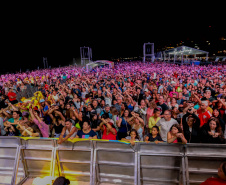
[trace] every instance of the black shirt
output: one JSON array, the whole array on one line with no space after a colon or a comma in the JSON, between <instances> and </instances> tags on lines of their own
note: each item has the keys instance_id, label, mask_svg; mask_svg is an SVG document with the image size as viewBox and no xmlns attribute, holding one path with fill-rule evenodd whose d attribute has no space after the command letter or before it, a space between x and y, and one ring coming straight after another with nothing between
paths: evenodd
<instances>
[{"instance_id":1,"label":"black shirt","mask_svg":"<svg viewBox=\"0 0 226 185\"><path fill-rule=\"evenodd\" d=\"M157 108L159 108L162 116L164 114L165 110L168 110L169 109L167 105L164 103L160 105L158 101L157 106Z\"/></svg>"},{"instance_id":2,"label":"black shirt","mask_svg":"<svg viewBox=\"0 0 226 185\"><path fill-rule=\"evenodd\" d=\"M1 108L5 108L9 105L5 103L6 98L5 100L4 98L1 102L0 100L0 110Z\"/></svg>"},{"instance_id":3,"label":"black shirt","mask_svg":"<svg viewBox=\"0 0 226 185\"><path fill-rule=\"evenodd\" d=\"M61 130L65 127L61 124L59 125L54 124L53 128L55 129L55 133L59 134L63 131Z\"/></svg>"},{"instance_id":4,"label":"black shirt","mask_svg":"<svg viewBox=\"0 0 226 185\"><path fill-rule=\"evenodd\" d=\"M148 141L152 142L157 141L163 141L160 135L157 135L154 139L151 133L150 132L147 136L149 137Z\"/></svg>"}]
</instances>

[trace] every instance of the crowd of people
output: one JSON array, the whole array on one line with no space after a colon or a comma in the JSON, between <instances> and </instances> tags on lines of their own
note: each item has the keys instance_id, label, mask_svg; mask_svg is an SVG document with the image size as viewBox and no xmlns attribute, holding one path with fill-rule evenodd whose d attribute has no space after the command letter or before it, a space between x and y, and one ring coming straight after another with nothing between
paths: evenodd
<instances>
[{"instance_id":1,"label":"crowd of people","mask_svg":"<svg viewBox=\"0 0 226 185\"><path fill-rule=\"evenodd\" d=\"M97 67L88 72L82 67L73 66L50 69L38 70L30 72L13 74L1 75L0 80L0 91L1 95L0 108L0 136L48 137L52 137L59 138L58 143L60 144L69 139L77 138L92 139L123 140L130 142L133 146L136 141L151 142L160 143L158 142L179 143L216 143L221 144L225 143L226 135L226 66L215 66L211 65L205 66L183 65L169 64L156 62L154 63L145 63L137 61L135 62L121 62L115 63L114 68L104 67ZM39 100L38 105L32 101L20 102L17 98L17 92L26 91L29 86L36 87L42 93L43 99Z\"/></svg>"}]
</instances>

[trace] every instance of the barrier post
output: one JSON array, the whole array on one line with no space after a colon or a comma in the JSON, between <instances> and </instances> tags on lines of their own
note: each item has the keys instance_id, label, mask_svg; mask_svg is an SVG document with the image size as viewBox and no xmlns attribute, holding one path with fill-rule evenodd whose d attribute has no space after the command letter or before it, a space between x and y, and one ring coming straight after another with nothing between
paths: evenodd
<instances>
[{"instance_id":1,"label":"barrier post","mask_svg":"<svg viewBox=\"0 0 226 185\"><path fill-rule=\"evenodd\" d=\"M17 173L18 175L18 176L22 177L25 175L21 172L21 168L20 167L20 171L18 174L19 162L20 147L19 144L19 138L15 137L9 137L11 136L4 137L6 136L0 136L0 173L1 179L0 184L8 184L15 185L18 179L17 178Z\"/></svg>"},{"instance_id":2,"label":"barrier post","mask_svg":"<svg viewBox=\"0 0 226 185\"><path fill-rule=\"evenodd\" d=\"M153 143L139 143L138 156L138 185L145 184L166 184L164 185L173 184L181 184L185 185L186 181L184 163L184 145L178 144L173 144L161 143L157 144Z\"/></svg>"},{"instance_id":3,"label":"barrier post","mask_svg":"<svg viewBox=\"0 0 226 185\"><path fill-rule=\"evenodd\" d=\"M226 159L226 144L196 144L190 143L186 145L185 156L185 161L186 167L185 165L186 171L187 181L187 185L196 185L201 183L204 181L208 178L212 177L217 177L217 170L221 163L222 162Z\"/></svg>"},{"instance_id":4,"label":"barrier post","mask_svg":"<svg viewBox=\"0 0 226 185\"><path fill-rule=\"evenodd\" d=\"M16 154L16 158L14 162L14 169L12 179L11 184L14 185L16 184L17 174L18 174L18 170L20 159L20 154L21 148L18 144Z\"/></svg>"},{"instance_id":5,"label":"barrier post","mask_svg":"<svg viewBox=\"0 0 226 185\"><path fill-rule=\"evenodd\" d=\"M92 181L96 184L109 183L129 184L132 184L137 185L137 157L136 153L135 148L132 148L130 144L122 143L122 142L100 141L93 141L94 143L94 164L93 169L94 175L93 173L94 180Z\"/></svg>"},{"instance_id":6,"label":"barrier post","mask_svg":"<svg viewBox=\"0 0 226 185\"><path fill-rule=\"evenodd\" d=\"M55 163L55 151L54 153L55 145L55 140L53 139L38 139L26 138L26 140L22 139L20 139L21 145L20 149L21 153L21 157L24 167L25 174L25 178L19 183L20 185L24 183L27 179L32 178L40 177L43 178L50 175L52 178L55 170L55 165L52 163Z\"/></svg>"},{"instance_id":7,"label":"barrier post","mask_svg":"<svg viewBox=\"0 0 226 185\"><path fill-rule=\"evenodd\" d=\"M89 183L92 185L93 183L93 146L92 141L79 139L78 141L73 143L74 142L67 141L57 146L56 153L57 151L57 163L59 167L60 172L61 173L59 174L64 176L72 181L80 181L87 182L87 177L89 177Z\"/></svg>"}]
</instances>

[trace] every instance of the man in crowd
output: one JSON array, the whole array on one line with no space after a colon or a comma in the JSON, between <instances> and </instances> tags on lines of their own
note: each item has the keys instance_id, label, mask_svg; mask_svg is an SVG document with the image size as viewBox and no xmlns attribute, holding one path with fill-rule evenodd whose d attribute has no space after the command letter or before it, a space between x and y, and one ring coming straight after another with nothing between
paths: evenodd
<instances>
[{"instance_id":1,"label":"man in crowd","mask_svg":"<svg viewBox=\"0 0 226 185\"><path fill-rule=\"evenodd\" d=\"M172 125L177 124L179 123L175 120L176 119L171 118L171 112L169 110L165 110L163 116L163 118L159 120L156 124L156 126L161 127L160 135L163 141L167 141L167 134L172 126Z\"/></svg>"}]
</instances>

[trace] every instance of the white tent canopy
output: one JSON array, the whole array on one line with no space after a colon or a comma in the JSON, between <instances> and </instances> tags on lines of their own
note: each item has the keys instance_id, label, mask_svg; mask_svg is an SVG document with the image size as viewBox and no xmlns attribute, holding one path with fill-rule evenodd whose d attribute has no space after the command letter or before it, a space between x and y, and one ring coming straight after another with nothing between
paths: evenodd
<instances>
[{"instance_id":1,"label":"white tent canopy","mask_svg":"<svg viewBox=\"0 0 226 185\"><path fill-rule=\"evenodd\" d=\"M163 53L164 57L164 62L166 58L166 55L168 55L169 60L171 55L172 57L173 55L174 61L175 64L175 61L177 57L177 56L181 57L181 60L183 64L183 60L184 54L187 58L188 54L190 56L194 56L195 59L196 57L196 55L204 55L202 54L206 55L206 60L208 60L208 56L209 52L186 46L182 46L174 48L164 51Z\"/></svg>"},{"instance_id":2,"label":"white tent canopy","mask_svg":"<svg viewBox=\"0 0 226 185\"><path fill-rule=\"evenodd\" d=\"M96 61L86 64L86 68L87 72L91 70L93 68L97 67L98 66L105 65L109 65L110 68L113 68L114 66L114 62L106 60L100 60Z\"/></svg>"}]
</instances>

